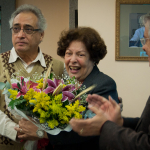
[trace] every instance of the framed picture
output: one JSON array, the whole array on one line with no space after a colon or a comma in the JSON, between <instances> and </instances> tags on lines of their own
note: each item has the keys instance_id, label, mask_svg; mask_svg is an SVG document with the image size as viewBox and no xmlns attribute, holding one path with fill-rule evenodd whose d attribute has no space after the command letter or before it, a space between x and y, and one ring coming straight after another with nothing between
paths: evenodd
<instances>
[{"instance_id":1,"label":"framed picture","mask_svg":"<svg viewBox=\"0 0 150 150\"><path fill-rule=\"evenodd\" d=\"M143 51L141 42L140 41L141 38L143 38L145 28L142 23L142 17L149 12L150 12L150 0L116 0L116 45L115 60L133 60L138 61L136 60L144 61L148 61L148 56L145 51Z\"/></svg>"}]
</instances>

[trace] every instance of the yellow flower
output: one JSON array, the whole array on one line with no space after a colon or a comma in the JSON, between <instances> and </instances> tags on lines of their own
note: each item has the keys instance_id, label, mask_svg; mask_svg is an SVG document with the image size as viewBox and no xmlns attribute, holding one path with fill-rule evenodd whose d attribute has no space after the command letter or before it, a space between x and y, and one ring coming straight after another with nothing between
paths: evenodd
<instances>
[{"instance_id":1,"label":"yellow flower","mask_svg":"<svg viewBox=\"0 0 150 150\"><path fill-rule=\"evenodd\" d=\"M74 117L77 119L81 119L82 117L82 115L78 112L74 112Z\"/></svg>"},{"instance_id":2,"label":"yellow flower","mask_svg":"<svg viewBox=\"0 0 150 150\"><path fill-rule=\"evenodd\" d=\"M38 109L38 113L39 113L41 118L49 118L50 117L50 113L46 112L41 109Z\"/></svg>"},{"instance_id":3,"label":"yellow flower","mask_svg":"<svg viewBox=\"0 0 150 150\"><path fill-rule=\"evenodd\" d=\"M64 124L68 124L70 120L71 119L66 116L62 116L64 117L61 117L61 123Z\"/></svg>"},{"instance_id":4,"label":"yellow flower","mask_svg":"<svg viewBox=\"0 0 150 150\"><path fill-rule=\"evenodd\" d=\"M35 81L38 83L43 83L43 78L40 78L42 79Z\"/></svg>"},{"instance_id":5,"label":"yellow flower","mask_svg":"<svg viewBox=\"0 0 150 150\"><path fill-rule=\"evenodd\" d=\"M40 123L45 123L46 121L46 119L44 118L40 118Z\"/></svg>"},{"instance_id":6,"label":"yellow flower","mask_svg":"<svg viewBox=\"0 0 150 150\"><path fill-rule=\"evenodd\" d=\"M71 119L71 115L65 108L61 108L61 113L59 115L59 120L60 120L62 124L69 123L70 117Z\"/></svg>"},{"instance_id":7,"label":"yellow flower","mask_svg":"<svg viewBox=\"0 0 150 150\"><path fill-rule=\"evenodd\" d=\"M41 104L39 103L35 105L33 111L33 112L37 112L39 108L40 109L41 108Z\"/></svg>"},{"instance_id":8,"label":"yellow flower","mask_svg":"<svg viewBox=\"0 0 150 150\"><path fill-rule=\"evenodd\" d=\"M41 93L39 92L37 92L34 96L35 99L39 102L46 101L50 100L50 98L47 94L42 91Z\"/></svg>"},{"instance_id":9,"label":"yellow flower","mask_svg":"<svg viewBox=\"0 0 150 150\"><path fill-rule=\"evenodd\" d=\"M39 83L38 86L35 87L39 89L43 88L43 78L35 82Z\"/></svg>"},{"instance_id":10,"label":"yellow flower","mask_svg":"<svg viewBox=\"0 0 150 150\"><path fill-rule=\"evenodd\" d=\"M33 103L32 102L35 104L37 104L34 106L39 108L39 105L41 109L42 107L44 110L48 110L49 109L49 105L51 104L50 98L46 93L42 92L40 93L39 91L38 94L37 92L35 96L34 94L34 100L35 98L37 102L35 103L33 100L29 102ZM33 110L36 111L37 111L37 109ZM38 106L35 106L37 105L38 103Z\"/></svg>"},{"instance_id":11,"label":"yellow flower","mask_svg":"<svg viewBox=\"0 0 150 150\"><path fill-rule=\"evenodd\" d=\"M78 107L78 112L86 111L85 110L86 108L81 105Z\"/></svg>"},{"instance_id":12,"label":"yellow flower","mask_svg":"<svg viewBox=\"0 0 150 150\"><path fill-rule=\"evenodd\" d=\"M34 94L35 96L37 92L35 92L33 88L30 88L29 91L26 91L28 92L24 95L24 99L28 100L28 101L34 98Z\"/></svg>"},{"instance_id":13,"label":"yellow flower","mask_svg":"<svg viewBox=\"0 0 150 150\"><path fill-rule=\"evenodd\" d=\"M61 108L62 104L56 104L54 100L52 100L52 105L49 106L49 108L52 112L52 114L57 114L61 113Z\"/></svg>"},{"instance_id":14,"label":"yellow flower","mask_svg":"<svg viewBox=\"0 0 150 150\"><path fill-rule=\"evenodd\" d=\"M55 103L58 104L63 103L61 102L62 96L62 94L57 94L59 95L55 95L54 98Z\"/></svg>"},{"instance_id":15,"label":"yellow flower","mask_svg":"<svg viewBox=\"0 0 150 150\"><path fill-rule=\"evenodd\" d=\"M73 108L72 104L68 105L65 106L70 113L73 114L74 110L74 106Z\"/></svg>"},{"instance_id":16,"label":"yellow flower","mask_svg":"<svg viewBox=\"0 0 150 150\"><path fill-rule=\"evenodd\" d=\"M37 104L37 100L32 100L34 99L30 100L29 99L29 103L32 105L33 104Z\"/></svg>"},{"instance_id":17,"label":"yellow flower","mask_svg":"<svg viewBox=\"0 0 150 150\"><path fill-rule=\"evenodd\" d=\"M57 120L54 119L52 120L47 121L49 127L52 129L57 126L59 125L57 124L59 124Z\"/></svg>"},{"instance_id":18,"label":"yellow flower","mask_svg":"<svg viewBox=\"0 0 150 150\"><path fill-rule=\"evenodd\" d=\"M64 85L63 83L63 88L66 87L65 83Z\"/></svg>"},{"instance_id":19,"label":"yellow flower","mask_svg":"<svg viewBox=\"0 0 150 150\"><path fill-rule=\"evenodd\" d=\"M82 114L81 116L80 112L85 111L86 108L81 105L79 107L79 102L77 99L73 105L72 104L65 106L67 108L68 112L68 114L69 112L71 116L72 115L76 118L80 118L78 119L82 118Z\"/></svg>"},{"instance_id":20,"label":"yellow flower","mask_svg":"<svg viewBox=\"0 0 150 150\"><path fill-rule=\"evenodd\" d=\"M38 89L42 89L43 87L43 83L39 83L36 87Z\"/></svg>"},{"instance_id":21,"label":"yellow flower","mask_svg":"<svg viewBox=\"0 0 150 150\"><path fill-rule=\"evenodd\" d=\"M49 109L49 105L52 103L50 101L44 102L46 101L44 101L40 102L40 103L42 107L43 108L45 109L43 110L48 110Z\"/></svg>"},{"instance_id":22,"label":"yellow flower","mask_svg":"<svg viewBox=\"0 0 150 150\"><path fill-rule=\"evenodd\" d=\"M10 93L11 94L10 97L11 98L14 100L16 99L18 92L16 90L8 89L8 90Z\"/></svg>"}]
</instances>

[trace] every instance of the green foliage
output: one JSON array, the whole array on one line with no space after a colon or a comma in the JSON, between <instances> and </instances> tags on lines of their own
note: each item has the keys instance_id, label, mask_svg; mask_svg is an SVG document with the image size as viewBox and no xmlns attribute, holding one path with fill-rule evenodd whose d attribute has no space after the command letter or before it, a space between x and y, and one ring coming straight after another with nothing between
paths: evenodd
<instances>
[{"instance_id":1,"label":"green foliage","mask_svg":"<svg viewBox=\"0 0 150 150\"><path fill-rule=\"evenodd\" d=\"M5 89L2 94L7 94L8 93L8 89Z\"/></svg>"},{"instance_id":2,"label":"green foliage","mask_svg":"<svg viewBox=\"0 0 150 150\"><path fill-rule=\"evenodd\" d=\"M23 102L27 102L26 101L25 99L19 100L21 99L14 99L16 100L11 100L8 106L12 108L10 109L14 109L14 107L23 103ZM24 106L24 105L23 104L23 106Z\"/></svg>"},{"instance_id":3,"label":"green foliage","mask_svg":"<svg viewBox=\"0 0 150 150\"><path fill-rule=\"evenodd\" d=\"M12 88L11 87L9 82L6 82L6 88L8 89Z\"/></svg>"},{"instance_id":4,"label":"green foliage","mask_svg":"<svg viewBox=\"0 0 150 150\"><path fill-rule=\"evenodd\" d=\"M53 77L53 73L50 73L49 79L53 80L52 79Z\"/></svg>"},{"instance_id":5,"label":"green foliage","mask_svg":"<svg viewBox=\"0 0 150 150\"><path fill-rule=\"evenodd\" d=\"M72 84L75 84L76 80L74 75L71 79L70 77L69 80Z\"/></svg>"},{"instance_id":6,"label":"green foliage","mask_svg":"<svg viewBox=\"0 0 150 150\"><path fill-rule=\"evenodd\" d=\"M6 84L2 82L0 82L0 90L3 90L5 88Z\"/></svg>"},{"instance_id":7,"label":"green foliage","mask_svg":"<svg viewBox=\"0 0 150 150\"><path fill-rule=\"evenodd\" d=\"M24 77L22 80L22 87L24 84Z\"/></svg>"},{"instance_id":8,"label":"green foliage","mask_svg":"<svg viewBox=\"0 0 150 150\"><path fill-rule=\"evenodd\" d=\"M21 90L21 87L19 83L17 83L18 88Z\"/></svg>"},{"instance_id":9,"label":"green foliage","mask_svg":"<svg viewBox=\"0 0 150 150\"><path fill-rule=\"evenodd\" d=\"M67 105L69 105L69 101L67 99L65 102L64 101L62 106L65 107Z\"/></svg>"}]
</instances>

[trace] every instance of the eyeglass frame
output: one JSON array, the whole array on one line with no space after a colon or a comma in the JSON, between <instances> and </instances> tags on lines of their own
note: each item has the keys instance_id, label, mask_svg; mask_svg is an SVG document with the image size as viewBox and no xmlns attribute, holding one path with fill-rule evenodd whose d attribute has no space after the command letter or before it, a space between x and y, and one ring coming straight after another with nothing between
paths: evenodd
<instances>
[{"instance_id":1,"label":"eyeglass frame","mask_svg":"<svg viewBox=\"0 0 150 150\"><path fill-rule=\"evenodd\" d=\"M140 41L143 47L146 43L146 40L149 39L150 39L150 38L141 38ZM143 43L144 40L144 45Z\"/></svg>"},{"instance_id":2,"label":"eyeglass frame","mask_svg":"<svg viewBox=\"0 0 150 150\"><path fill-rule=\"evenodd\" d=\"M10 30L11 30L16 34L20 32L22 30L23 30L24 33L29 34L33 34L35 30L36 31L40 31L42 29L33 29L35 28L31 26L29 26L33 28L32 31L32 33L27 33L24 28L22 29L21 28L20 26L20 30L18 32L14 32L14 27L11 27Z\"/></svg>"}]
</instances>

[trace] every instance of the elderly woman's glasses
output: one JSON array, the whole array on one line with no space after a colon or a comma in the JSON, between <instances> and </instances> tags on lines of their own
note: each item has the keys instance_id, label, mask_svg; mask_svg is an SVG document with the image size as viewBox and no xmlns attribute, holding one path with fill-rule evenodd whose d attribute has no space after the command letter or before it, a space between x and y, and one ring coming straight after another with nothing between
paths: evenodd
<instances>
[{"instance_id":1,"label":"elderly woman's glasses","mask_svg":"<svg viewBox=\"0 0 150 150\"><path fill-rule=\"evenodd\" d=\"M149 39L150 38L144 38L140 39L142 45L144 46Z\"/></svg>"},{"instance_id":2,"label":"elderly woman's glasses","mask_svg":"<svg viewBox=\"0 0 150 150\"><path fill-rule=\"evenodd\" d=\"M35 29L31 26L24 26L24 28L22 29L21 28L20 26L15 26L9 29L13 30L14 33L19 33L20 31L21 30L24 30L22 31L28 34L32 34L36 31L42 30L40 29Z\"/></svg>"}]
</instances>

